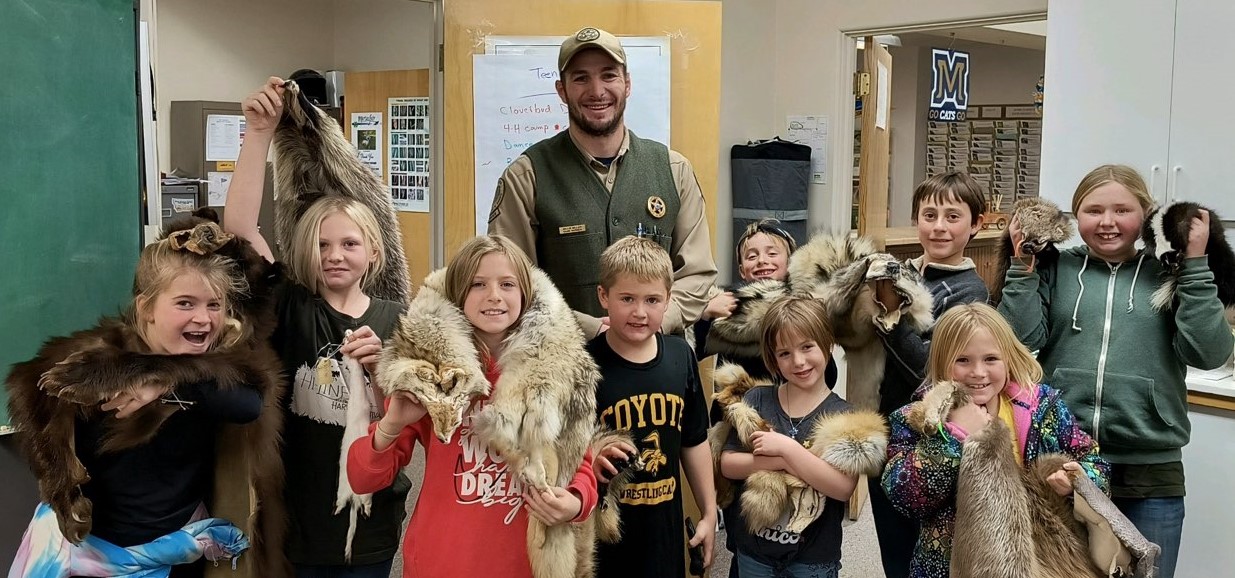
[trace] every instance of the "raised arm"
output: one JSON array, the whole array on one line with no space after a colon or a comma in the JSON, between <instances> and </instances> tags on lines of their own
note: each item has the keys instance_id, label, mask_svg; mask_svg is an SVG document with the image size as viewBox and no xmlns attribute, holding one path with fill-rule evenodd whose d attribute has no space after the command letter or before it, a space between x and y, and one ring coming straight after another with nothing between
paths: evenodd
<instances>
[{"instance_id":1,"label":"raised arm","mask_svg":"<svg viewBox=\"0 0 1235 578\"><path fill-rule=\"evenodd\" d=\"M270 77L262 88L245 99L242 106L246 122L245 140L239 155L225 204L224 229L249 241L257 252L269 261L273 261L273 255L268 243L262 236L258 227L258 219L262 202L266 159L283 110L283 80L277 77Z\"/></svg>"}]
</instances>

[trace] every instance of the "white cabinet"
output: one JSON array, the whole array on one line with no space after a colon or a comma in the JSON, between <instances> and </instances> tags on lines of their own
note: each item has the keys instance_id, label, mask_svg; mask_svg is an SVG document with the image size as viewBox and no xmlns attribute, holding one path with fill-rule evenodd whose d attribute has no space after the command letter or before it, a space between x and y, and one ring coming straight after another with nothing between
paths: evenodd
<instances>
[{"instance_id":1,"label":"white cabinet","mask_svg":"<svg viewBox=\"0 0 1235 578\"><path fill-rule=\"evenodd\" d=\"M1235 161L1235 65L1227 43L1235 31L1235 3L1218 0L1050 0L1048 14L1041 182L1041 195L1068 209L1077 183L1090 170L1104 163L1126 164L1140 170L1157 201L1190 200L1210 206L1226 219L1235 218L1235 196L1227 167Z\"/></svg>"}]
</instances>

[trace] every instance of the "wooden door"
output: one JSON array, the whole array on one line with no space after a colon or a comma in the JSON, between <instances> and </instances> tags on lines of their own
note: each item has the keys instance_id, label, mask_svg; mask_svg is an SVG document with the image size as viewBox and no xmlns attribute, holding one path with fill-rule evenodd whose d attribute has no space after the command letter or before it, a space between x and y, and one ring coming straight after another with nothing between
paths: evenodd
<instances>
[{"instance_id":1,"label":"wooden door","mask_svg":"<svg viewBox=\"0 0 1235 578\"><path fill-rule=\"evenodd\" d=\"M862 72L869 75L869 91L862 98L862 122L860 139L858 235L874 234L886 228L888 223L889 169L889 146L891 74L892 61L890 53L869 36L864 39Z\"/></svg>"},{"instance_id":2,"label":"wooden door","mask_svg":"<svg viewBox=\"0 0 1235 578\"><path fill-rule=\"evenodd\" d=\"M345 76L344 123L349 140L353 129L349 121L352 113L379 112L383 114L383 130L382 139L384 143L383 182L389 184L389 122L388 99L402 97L430 97L429 69L366 72L348 72ZM401 211L397 215L402 235L404 252L407 260L413 295L421 282L432 269L432 213L405 212ZM436 207L431 207L431 211L441 210Z\"/></svg>"},{"instance_id":3,"label":"wooden door","mask_svg":"<svg viewBox=\"0 0 1235 578\"><path fill-rule=\"evenodd\" d=\"M1043 111L1040 196L1070 210L1072 194L1082 177L1097 166L1109 163L1128 164L1142 173L1156 199L1165 201L1167 150L1170 132L1172 54L1175 41L1175 3L1158 0L1088 0L1084 2L1053 0L1048 5ZM1202 56L1203 61L1208 65L1212 59Z\"/></svg>"}]
</instances>

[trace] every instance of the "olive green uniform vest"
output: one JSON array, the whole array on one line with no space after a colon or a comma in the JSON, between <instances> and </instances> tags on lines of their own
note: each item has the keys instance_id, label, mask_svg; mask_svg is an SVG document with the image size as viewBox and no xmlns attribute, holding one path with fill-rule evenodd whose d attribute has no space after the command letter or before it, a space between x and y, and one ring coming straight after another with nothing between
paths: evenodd
<instances>
[{"instance_id":1,"label":"olive green uniform vest","mask_svg":"<svg viewBox=\"0 0 1235 578\"><path fill-rule=\"evenodd\" d=\"M611 193L589 165L589 157L577 148L565 130L557 135L538 143L524 151L532 163L536 182L535 213L539 228L536 238L536 260L557 286L572 309L597 317L606 315L597 298L600 254L613 242L623 237L640 233L670 250L674 226L680 206L680 199L670 167L668 148L661 143L638 138L630 132L628 151L609 168L618 171Z\"/></svg>"}]
</instances>

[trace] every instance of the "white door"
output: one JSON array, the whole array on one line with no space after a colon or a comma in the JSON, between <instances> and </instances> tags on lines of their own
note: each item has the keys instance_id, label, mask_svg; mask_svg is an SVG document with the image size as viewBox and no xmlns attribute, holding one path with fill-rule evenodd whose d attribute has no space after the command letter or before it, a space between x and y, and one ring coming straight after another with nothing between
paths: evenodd
<instances>
[{"instance_id":1,"label":"white door","mask_svg":"<svg viewBox=\"0 0 1235 578\"><path fill-rule=\"evenodd\" d=\"M1076 185L1085 174L1101 164L1116 163L1130 165L1142 173L1156 199L1165 199L1170 124L1172 55L1174 39L1175 2L1159 0L1051 0L1048 4L1040 194L1068 211Z\"/></svg>"},{"instance_id":2,"label":"white door","mask_svg":"<svg viewBox=\"0 0 1235 578\"><path fill-rule=\"evenodd\" d=\"M1230 50L1230 38L1235 32L1235 3L1206 0L1179 0L1176 12L1174 63L1168 174L1171 181L1170 200L1185 200L1198 202L1213 209L1224 219L1235 219L1235 198L1231 167L1235 160L1235 61Z\"/></svg>"}]
</instances>

